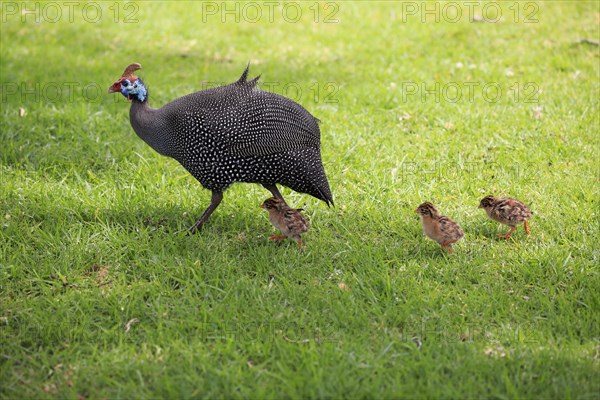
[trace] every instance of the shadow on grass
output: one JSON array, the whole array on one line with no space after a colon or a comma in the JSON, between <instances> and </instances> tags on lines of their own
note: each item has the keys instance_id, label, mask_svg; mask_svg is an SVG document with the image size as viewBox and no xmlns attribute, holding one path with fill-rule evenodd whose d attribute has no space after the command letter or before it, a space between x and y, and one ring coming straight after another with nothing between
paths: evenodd
<instances>
[{"instance_id":1,"label":"shadow on grass","mask_svg":"<svg viewBox=\"0 0 600 400\"><path fill-rule=\"evenodd\" d=\"M153 231L160 231L168 233L187 235L188 229L197 221L207 205L200 204L192 209L185 209L179 205L161 206L138 203L129 208L122 208L118 206L114 208L85 206L75 207L71 204L62 206L50 203L36 203L32 201L27 204L21 200L16 210L11 207L6 210L11 213L12 222L32 227L37 225L40 229L59 230L75 225L90 227L97 225L99 231L107 227L120 229L127 232L138 232L142 230ZM257 221L260 214L259 209L251 215L251 211L241 210L235 210L236 216L231 219L231 209L227 210L222 204L220 208L216 210L198 234L208 230L216 233L229 232L236 232L247 229L248 221Z\"/></svg>"}]
</instances>

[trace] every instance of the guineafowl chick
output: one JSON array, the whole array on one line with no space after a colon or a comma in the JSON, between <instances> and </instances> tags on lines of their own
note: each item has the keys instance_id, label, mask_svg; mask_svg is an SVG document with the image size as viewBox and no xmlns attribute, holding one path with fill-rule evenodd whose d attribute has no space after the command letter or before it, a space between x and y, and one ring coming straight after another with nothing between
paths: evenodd
<instances>
[{"instance_id":1,"label":"guineafowl chick","mask_svg":"<svg viewBox=\"0 0 600 400\"><path fill-rule=\"evenodd\" d=\"M275 235L268 238L271 240L280 240L290 238L296 241L299 247L301 247L303 243L300 235L307 232L309 229L309 224L300 212L303 209L294 209L290 207L281 199L275 198L267 198L260 207L266 209L269 214L269 218L272 224L282 232L284 236Z\"/></svg>"},{"instance_id":2,"label":"guineafowl chick","mask_svg":"<svg viewBox=\"0 0 600 400\"><path fill-rule=\"evenodd\" d=\"M498 234L497 236L508 239L515 230L517 225L523 223L527 236L531 233L527 221L527 219L532 217L532 213L528 207L522 202L518 200L510 198L497 198L493 196L487 196L481 200L478 208L483 208L488 216L490 218L494 220L510 227L510 230L505 234Z\"/></svg>"},{"instance_id":3,"label":"guineafowl chick","mask_svg":"<svg viewBox=\"0 0 600 400\"><path fill-rule=\"evenodd\" d=\"M422 224L424 233L431 239L437 242L444 251L447 247L449 254L453 254L452 245L464 236L464 233L459 224L448 217L442 216L433 204L429 202L424 202L414 212L422 216Z\"/></svg>"}]
</instances>

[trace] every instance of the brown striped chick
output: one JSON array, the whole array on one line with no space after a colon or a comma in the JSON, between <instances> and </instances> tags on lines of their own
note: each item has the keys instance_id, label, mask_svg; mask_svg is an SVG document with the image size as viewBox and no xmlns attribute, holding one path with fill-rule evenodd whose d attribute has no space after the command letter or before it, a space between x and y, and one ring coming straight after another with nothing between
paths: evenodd
<instances>
[{"instance_id":1,"label":"brown striped chick","mask_svg":"<svg viewBox=\"0 0 600 400\"><path fill-rule=\"evenodd\" d=\"M424 233L431 239L440 244L442 249L448 248L449 254L452 254L452 244L461 239L464 235L464 233L460 226L454 221L448 217L442 216L432 203L426 201L415 210L415 213L420 214L422 218L422 224Z\"/></svg>"},{"instance_id":2,"label":"brown striped chick","mask_svg":"<svg viewBox=\"0 0 600 400\"><path fill-rule=\"evenodd\" d=\"M517 225L523 223L527 236L531 233L527 222L527 218L531 218L532 213L528 207L522 202L518 200L509 198L498 198L491 196L487 196L480 201L479 208L483 208L491 219L506 225L510 227L510 230L505 234L498 234L498 236L507 240L515 230Z\"/></svg>"},{"instance_id":3,"label":"brown striped chick","mask_svg":"<svg viewBox=\"0 0 600 400\"><path fill-rule=\"evenodd\" d=\"M273 235L268 238L271 240L280 240L290 238L296 241L299 247L302 246L302 241L300 235L307 232L309 229L309 224L301 214L302 209L294 209L290 207L281 199L272 197L265 200L260 207L266 209L269 213L269 218L272 224L282 232L284 236Z\"/></svg>"}]
</instances>

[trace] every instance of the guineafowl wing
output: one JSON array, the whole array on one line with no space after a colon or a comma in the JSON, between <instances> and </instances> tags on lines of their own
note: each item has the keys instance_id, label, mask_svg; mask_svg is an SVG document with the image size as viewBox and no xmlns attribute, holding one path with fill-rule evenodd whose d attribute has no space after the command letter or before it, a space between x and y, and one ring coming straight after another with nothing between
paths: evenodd
<instances>
[{"instance_id":1,"label":"guineafowl wing","mask_svg":"<svg viewBox=\"0 0 600 400\"><path fill-rule=\"evenodd\" d=\"M241 102L235 113L236 123L230 127L230 132L225 136L231 139L227 147L232 154L240 156L265 155L290 151L309 148L320 149L320 132L317 119L301 106L288 98L273 93L256 90Z\"/></svg>"}]
</instances>

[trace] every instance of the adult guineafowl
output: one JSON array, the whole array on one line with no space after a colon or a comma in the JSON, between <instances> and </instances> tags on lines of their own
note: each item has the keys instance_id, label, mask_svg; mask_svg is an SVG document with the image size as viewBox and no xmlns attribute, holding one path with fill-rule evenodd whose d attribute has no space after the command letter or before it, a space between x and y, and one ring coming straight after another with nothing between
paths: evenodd
<instances>
[{"instance_id":1,"label":"adult guineafowl","mask_svg":"<svg viewBox=\"0 0 600 400\"><path fill-rule=\"evenodd\" d=\"M257 88L258 77L247 81L248 66L238 81L225 86L204 90L181 97L157 109L149 107L148 91L142 80L133 73L141 68L141 64L130 64L121 76L109 89L109 93L120 92L132 102L130 110L130 122L137 135L159 153L174 158L198 180L202 186L212 192L211 203L190 230L194 232L199 230L222 201L224 190L235 182L260 183L277 198L284 199L275 184L280 184L299 192L309 194L331 205L333 200L321 160L320 147L320 132L317 119L301 106L288 98Z\"/></svg>"}]
</instances>

